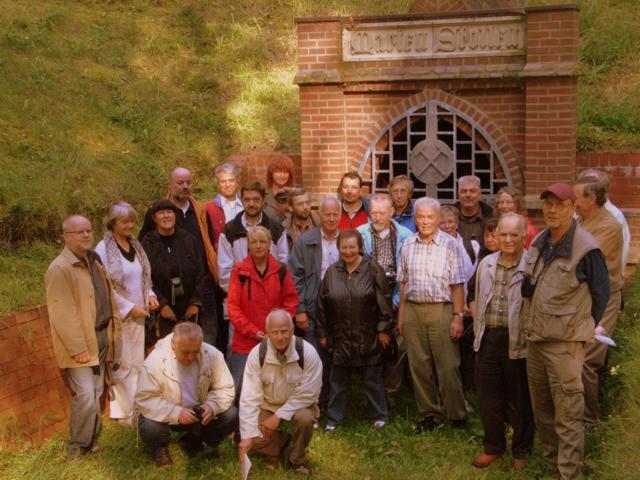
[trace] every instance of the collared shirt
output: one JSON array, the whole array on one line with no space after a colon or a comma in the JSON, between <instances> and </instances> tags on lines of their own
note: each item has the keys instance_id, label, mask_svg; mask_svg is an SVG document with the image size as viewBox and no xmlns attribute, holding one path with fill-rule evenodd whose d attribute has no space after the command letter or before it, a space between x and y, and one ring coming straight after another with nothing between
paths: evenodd
<instances>
[{"instance_id":1,"label":"collared shirt","mask_svg":"<svg viewBox=\"0 0 640 480\"><path fill-rule=\"evenodd\" d=\"M321 279L323 279L326 272L329 267L339 259L339 254L337 246L337 235L334 239L329 239L321 228L322 261L321 272Z\"/></svg>"},{"instance_id":2,"label":"collared shirt","mask_svg":"<svg viewBox=\"0 0 640 480\"><path fill-rule=\"evenodd\" d=\"M401 252L401 259L397 275L397 281L404 284L404 294L406 299L414 303L435 303L452 302L450 285L462 284L466 281L462 256L457 244L453 238L437 229L433 238L427 242L420 240L418 233L406 239Z\"/></svg>"},{"instance_id":3,"label":"collared shirt","mask_svg":"<svg viewBox=\"0 0 640 480\"><path fill-rule=\"evenodd\" d=\"M227 223L237 216L244 208L241 201L237 195L233 201L228 200L220 194L218 194L220 201L220 205L224 212L225 218L225 223Z\"/></svg>"},{"instance_id":4,"label":"collared shirt","mask_svg":"<svg viewBox=\"0 0 640 480\"><path fill-rule=\"evenodd\" d=\"M251 230L260 225L260 224L262 220L262 212L255 225L250 225L246 216L246 214L243 214L241 218L241 222L243 226L247 232ZM272 243L273 241L274 243L278 241L278 239L272 239Z\"/></svg>"},{"instance_id":5,"label":"collared shirt","mask_svg":"<svg viewBox=\"0 0 640 480\"><path fill-rule=\"evenodd\" d=\"M380 232L376 231L372 223L370 227L372 243L372 257L382 268L387 273L391 273L395 274L397 269L396 262L396 244L397 234L395 226L392 223L390 228Z\"/></svg>"},{"instance_id":6,"label":"collared shirt","mask_svg":"<svg viewBox=\"0 0 640 480\"><path fill-rule=\"evenodd\" d=\"M505 265L500 256L497 262L492 294L492 298L487 307L485 313L485 323L487 327L508 327L508 294L509 288L513 275L517 270L519 262L516 262L511 265Z\"/></svg>"}]
</instances>

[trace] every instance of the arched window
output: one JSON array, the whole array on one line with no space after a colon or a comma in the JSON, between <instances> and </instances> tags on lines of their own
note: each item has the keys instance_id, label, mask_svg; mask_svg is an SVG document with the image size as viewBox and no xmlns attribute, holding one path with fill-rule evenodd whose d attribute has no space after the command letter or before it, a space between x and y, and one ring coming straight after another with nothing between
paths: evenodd
<instances>
[{"instance_id":1,"label":"arched window","mask_svg":"<svg viewBox=\"0 0 640 480\"><path fill-rule=\"evenodd\" d=\"M375 192L387 192L390 180L397 175L410 175L415 184L414 199L427 195L438 199L444 203L452 203L457 201L456 179L466 175L475 175L480 178L483 198L492 198L502 186L512 186L512 180L502 154L495 143L482 127L460 111L442 102L432 100L411 109L390 123L376 141L371 144L362 160L359 171L366 178L370 178L371 190Z\"/></svg>"}]
</instances>

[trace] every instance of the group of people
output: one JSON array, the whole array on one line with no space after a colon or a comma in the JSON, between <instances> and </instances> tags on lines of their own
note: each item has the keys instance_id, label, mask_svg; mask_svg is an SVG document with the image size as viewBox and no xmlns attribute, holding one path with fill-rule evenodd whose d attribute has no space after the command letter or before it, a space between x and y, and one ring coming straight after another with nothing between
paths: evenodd
<instances>
[{"instance_id":1,"label":"group of people","mask_svg":"<svg viewBox=\"0 0 640 480\"><path fill-rule=\"evenodd\" d=\"M578 478L583 464L584 426L598 420L598 373L606 363L607 345L594 341L595 333L611 336L621 305L622 273L628 251L628 228L622 215L607 198L607 176L600 171L584 171L574 185L555 183L540 195L546 228L539 233L527 216L522 196L514 187L500 189L492 206L482 201L480 180L472 175L458 179L458 204L446 206L427 196L413 201L413 184L409 176L394 176L386 192L363 196L362 178L354 171L342 175L337 196L324 196L313 213L310 194L294 186L293 162L279 154L267 171L267 188L255 181L241 185L238 167L230 161L217 166L214 173L219 194L205 205L192 198L192 173L181 167L171 172L168 197L156 201L146 213L137 239L134 235L137 213L127 202L112 203L104 220L105 234L94 250L91 221L75 214L63 222L64 249L44 275L55 355L72 394L68 460L99 450L100 402L104 384L108 385L111 417L126 426L136 422L143 442L159 467L172 463L168 448L171 430L185 432L179 443L188 454L200 453L205 443L214 448L232 433L241 459L251 450L278 459L299 473L309 474L305 451L322 414L325 418L324 432L334 432L345 420L352 375L360 376L374 429L384 428L408 370L419 414L414 433L421 434L444 424L466 429L469 409L464 389L475 389L485 434L483 450L471 462L482 469L506 453L505 427L511 424L513 468L523 469L537 427L545 455L556 461L561 478ZM291 434L279 428L283 421L291 424Z\"/></svg>"}]
</instances>

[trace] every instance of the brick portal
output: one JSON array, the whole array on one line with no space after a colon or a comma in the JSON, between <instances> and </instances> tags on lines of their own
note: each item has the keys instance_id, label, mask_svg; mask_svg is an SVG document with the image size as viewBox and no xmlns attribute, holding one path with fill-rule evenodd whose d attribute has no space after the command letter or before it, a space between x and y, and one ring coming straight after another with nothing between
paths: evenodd
<instances>
[{"instance_id":1,"label":"brick portal","mask_svg":"<svg viewBox=\"0 0 640 480\"><path fill-rule=\"evenodd\" d=\"M434 100L450 107L487 134L507 171L508 182L524 191L533 208L537 193L551 181L574 179L576 164L576 119L579 20L579 9L575 5L466 11L468 2L432 2L421 2L434 8L458 5L456 12L431 11L380 17L330 17L297 19L298 43L298 72L295 80L300 89L301 163L304 187L315 193L334 192L343 171L354 169L362 173L373 189L377 188L373 162L380 162L372 152L380 135L407 112Z\"/></svg>"}]
</instances>

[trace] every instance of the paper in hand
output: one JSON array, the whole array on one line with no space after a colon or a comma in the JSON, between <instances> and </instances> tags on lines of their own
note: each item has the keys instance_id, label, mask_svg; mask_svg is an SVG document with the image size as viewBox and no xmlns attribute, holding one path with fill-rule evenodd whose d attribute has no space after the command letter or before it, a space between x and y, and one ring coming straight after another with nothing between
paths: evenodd
<instances>
[{"instance_id":1,"label":"paper in hand","mask_svg":"<svg viewBox=\"0 0 640 480\"><path fill-rule=\"evenodd\" d=\"M617 345L614 340L609 337L603 335L595 334L595 339L600 342L609 346L615 347Z\"/></svg>"},{"instance_id":2,"label":"paper in hand","mask_svg":"<svg viewBox=\"0 0 640 480\"><path fill-rule=\"evenodd\" d=\"M241 463L241 468L242 480L247 480L249 472L251 468L252 464L247 454L245 454Z\"/></svg>"}]
</instances>

